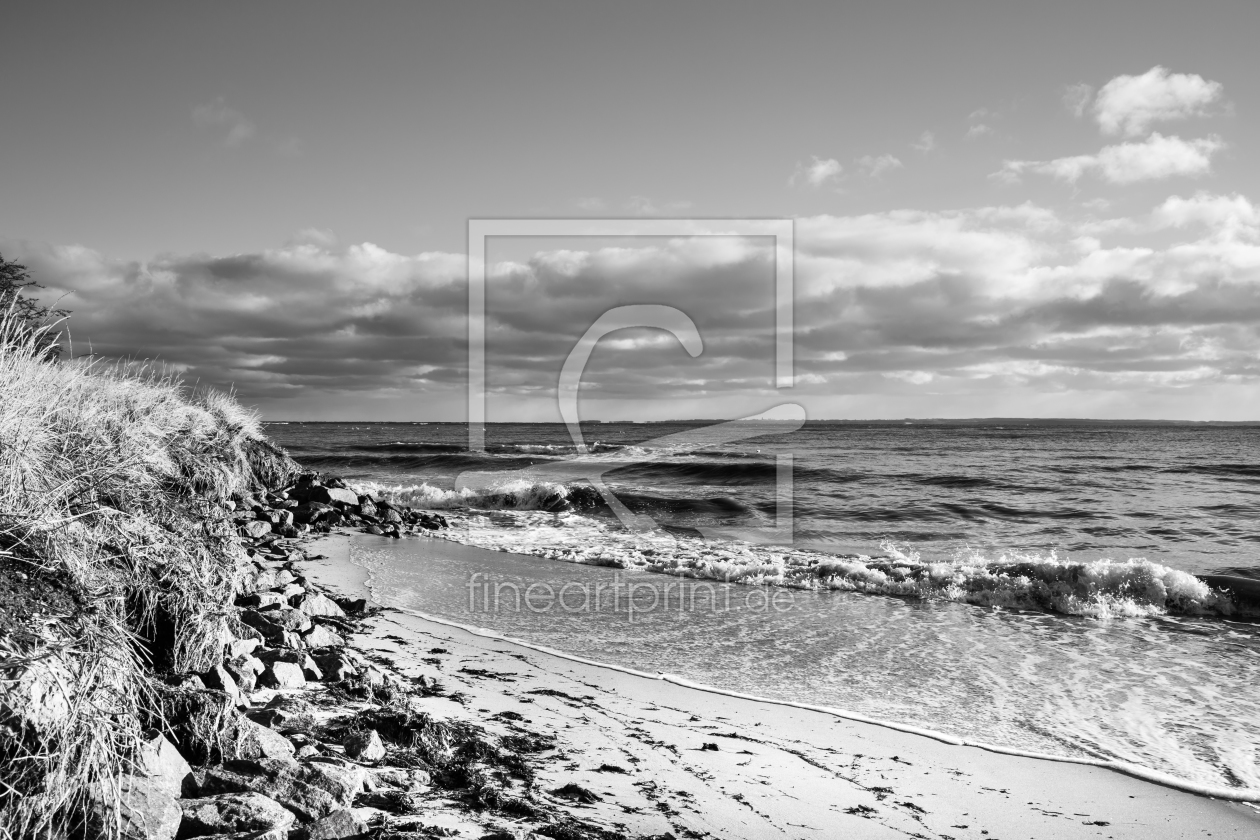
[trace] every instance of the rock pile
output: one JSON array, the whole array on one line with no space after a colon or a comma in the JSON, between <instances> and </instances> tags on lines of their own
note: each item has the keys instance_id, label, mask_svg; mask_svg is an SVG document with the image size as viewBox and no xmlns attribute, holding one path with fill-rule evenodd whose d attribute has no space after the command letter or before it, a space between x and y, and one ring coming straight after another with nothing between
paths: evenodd
<instances>
[{"instance_id":1,"label":"rock pile","mask_svg":"<svg viewBox=\"0 0 1260 840\"><path fill-rule=\"evenodd\" d=\"M233 637L224 644L223 659L202 673L168 675L169 695L162 719L153 721L132 768L122 777L119 827L125 840L181 840L206 837L221 840L398 840L453 836L453 832L425 822L425 814L448 807L473 815L494 840L522 837L609 840L618 836L536 797L534 764L554 750L554 738L539 734L494 735L472 722L437 718L426 712L426 697L448 696L440 684L424 676L403 678L386 661L373 661L347 644L374 612L364 599L339 598L308 581L297 564L309 558L295 536L343 525L388 535L446 527L441 515L412 510L352 492L339 481L308 475L285 489L234 501L246 559L239 568Z\"/></svg>"},{"instance_id":2,"label":"rock pile","mask_svg":"<svg viewBox=\"0 0 1260 840\"><path fill-rule=\"evenodd\" d=\"M264 494L262 498L240 497L230 503L236 513L235 520L242 537L256 541L273 541L277 538L295 538L307 533L326 533L335 526L357 527L367 533L397 538L414 529L433 530L448 527L445 518L439 514L418 511L409 507L396 505L368 494L358 494L338 478L322 479L316 472L300 475L295 484L280 490Z\"/></svg>"}]
</instances>

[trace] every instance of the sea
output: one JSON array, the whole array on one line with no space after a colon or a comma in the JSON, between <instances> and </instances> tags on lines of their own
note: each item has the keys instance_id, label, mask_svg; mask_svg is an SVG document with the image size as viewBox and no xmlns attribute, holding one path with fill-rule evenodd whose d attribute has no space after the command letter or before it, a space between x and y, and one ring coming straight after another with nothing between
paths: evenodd
<instances>
[{"instance_id":1,"label":"sea","mask_svg":"<svg viewBox=\"0 0 1260 840\"><path fill-rule=\"evenodd\" d=\"M472 440L464 423L273 423L267 432L305 467L344 478L360 491L444 514L451 527L432 536L365 538L353 548L378 601L592 659L774 699L816 704L1018 750L1128 762L1198 785L1260 789L1260 609L1202 580L1204 574L1260 579L1260 425L994 420L990 421L582 423L577 439L564 424L490 424ZM442 539L493 551L433 551Z\"/></svg>"}]
</instances>

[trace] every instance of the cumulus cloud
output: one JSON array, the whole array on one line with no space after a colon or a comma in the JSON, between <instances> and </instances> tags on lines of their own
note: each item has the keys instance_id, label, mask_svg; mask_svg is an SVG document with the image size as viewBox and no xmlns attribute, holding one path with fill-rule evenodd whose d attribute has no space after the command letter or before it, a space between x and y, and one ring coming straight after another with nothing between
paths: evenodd
<instances>
[{"instance_id":1,"label":"cumulus cloud","mask_svg":"<svg viewBox=\"0 0 1260 840\"><path fill-rule=\"evenodd\" d=\"M1138 136L1144 133L1155 123L1206 114L1209 106L1221 99L1224 87L1218 82L1207 80L1200 75L1171 73L1163 66L1156 66L1145 73L1137 76L1123 75L1113 78L1100 89L1094 104L1094 115L1103 132L1112 135Z\"/></svg>"},{"instance_id":2,"label":"cumulus cloud","mask_svg":"<svg viewBox=\"0 0 1260 840\"><path fill-rule=\"evenodd\" d=\"M857 164L868 177L879 177L885 173L904 166L900 160L891 154L884 154L877 156L866 155L858 159Z\"/></svg>"},{"instance_id":3,"label":"cumulus cloud","mask_svg":"<svg viewBox=\"0 0 1260 840\"><path fill-rule=\"evenodd\" d=\"M237 147L254 137L257 131L255 124L240 111L227 105L224 99L221 95L210 103L199 105L193 109L192 116L195 123L204 128L220 132L226 146Z\"/></svg>"},{"instance_id":4,"label":"cumulus cloud","mask_svg":"<svg viewBox=\"0 0 1260 840\"><path fill-rule=\"evenodd\" d=\"M1010 183L1017 182L1023 173L1030 172L1047 175L1071 183L1079 181L1084 175L1093 173L1109 183L1122 184L1181 176L1200 176L1210 172L1213 155L1224 147L1224 143L1216 136L1186 140L1173 136L1165 137L1156 131L1143 141L1122 143L1105 147L1096 154L1071 156L1045 161L1006 161L1002 169L992 175L996 179Z\"/></svg>"},{"instance_id":5,"label":"cumulus cloud","mask_svg":"<svg viewBox=\"0 0 1260 840\"><path fill-rule=\"evenodd\" d=\"M774 249L767 239L706 236L588 250L550 250L488 266L487 327L491 404L554 404L554 386L563 360L587 326L612 306L649 302L675 306L692 316L704 339L704 353L693 359L668 335L630 329L599 346L583 379L589 398L627 406L626 414L655 404L665 416L695 403L700 417L791 398L825 401L844 395L932 392L977 395L976 412L992 397L1015 393L1134 394L1201 393L1193 389L1260 386L1260 213L1245 196L1204 193L1170 197L1113 230L1030 203L939 211L906 210L798 219L796 227L796 391L777 395L773 387ZM193 380L237 388L241 395L280 416L305 393L341 398L353 408L375 394L392 393L461 405L467 372L465 256L460 254L399 255L367 243L345 247L313 234L278 249L227 256L183 255L133 262L113 260L89 249L2 242L6 256L19 258L72 311L76 352L166 360Z\"/></svg>"},{"instance_id":6,"label":"cumulus cloud","mask_svg":"<svg viewBox=\"0 0 1260 840\"><path fill-rule=\"evenodd\" d=\"M799 164L789 181L790 185L803 182L815 188L819 188L829 182L837 181L842 177L843 167L836 159L824 159L814 156L810 164Z\"/></svg>"}]
</instances>

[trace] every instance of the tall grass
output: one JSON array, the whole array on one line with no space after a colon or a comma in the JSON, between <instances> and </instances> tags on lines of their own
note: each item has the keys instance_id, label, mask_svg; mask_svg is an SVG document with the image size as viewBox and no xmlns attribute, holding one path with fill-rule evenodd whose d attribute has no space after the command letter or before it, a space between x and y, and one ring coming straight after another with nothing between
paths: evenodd
<instances>
[{"instance_id":1,"label":"tall grass","mask_svg":"<svg viewBox=\"0 0 1260 840\"><path fill-rule=\"evenodd\" d=\"M221 658L230 632L231 599L241 554L224 500L282 484L293 474L293 461L265 440L257 417L223 393L194 393L153 366L77 361L49 363L44 336L0 315L0 561L17 579L20 575L60 593L58 615L0 616L0 837L56 836L83 824L83 815L115 807L119 780L139 740L141 721L158 714L158 682L162 674L204 671ZM110 821L91 830L112 833Z\"/></svg>"}]
</instances>

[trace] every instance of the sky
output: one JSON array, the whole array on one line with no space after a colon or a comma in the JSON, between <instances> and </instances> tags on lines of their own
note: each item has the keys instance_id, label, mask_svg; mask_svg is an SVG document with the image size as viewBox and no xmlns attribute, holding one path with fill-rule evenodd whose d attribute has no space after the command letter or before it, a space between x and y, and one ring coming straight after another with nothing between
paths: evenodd
<instances>
[{"instance_id":1,"label":"sky","mask_svg":"<svg viewBox=\"0 0 1260 840\"><path fill-rule=\"evenodd\" d=\"M270 419L463 420L467 399L467 232L469 218L788 218L795 223L795 387L774 387L774 242L764 238L492 238L486 253L488 419L557 420L556 383L566 356L601 313L627 303L672 306L687 314L705 343L697 357L661 330L624 330L600 341L581 380L584 419L736 418L795 401L814 419L995 416L1260 420L1260 77L1253 46L1260 10L1255 2L886 2L853 9L837 3L254 3L100 5L16 1L5 7L9 39L0 55L0 255L23 262L68 310L75 353L157 360L192 383L231 389ZM718 234L721 223L687 223Z\"/></svg>"}]
</instances>

